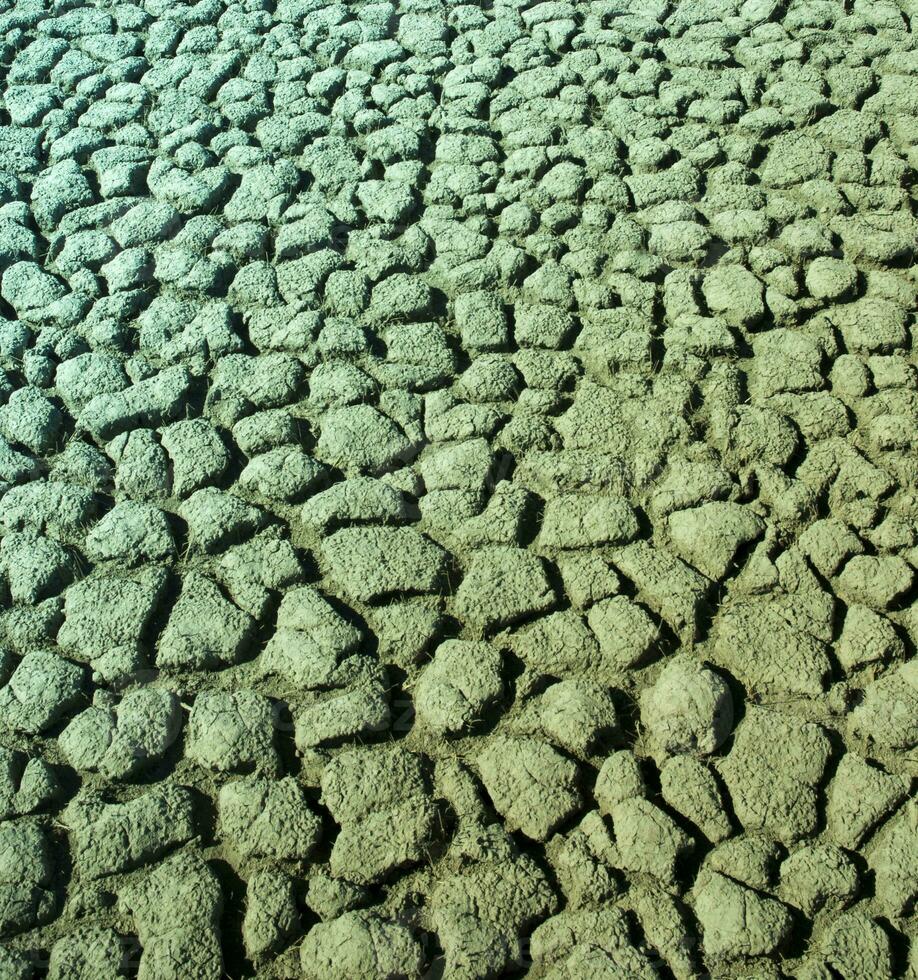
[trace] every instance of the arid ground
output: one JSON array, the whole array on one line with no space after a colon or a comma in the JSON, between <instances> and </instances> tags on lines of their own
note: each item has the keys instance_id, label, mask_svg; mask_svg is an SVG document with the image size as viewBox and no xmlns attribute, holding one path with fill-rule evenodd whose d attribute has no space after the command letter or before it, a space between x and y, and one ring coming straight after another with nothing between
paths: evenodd
<instances>
[{"instance_id":1,"label":"arid ground","mask_svg":"<svg viewBox=\"0 0 918 980\"><path fill-rule=\"evenodd\" d=\"M2 0L0 18L0 980L286 980L730 978L834 980L918 979L918 364L916 360L918 105L918 0L496 0L482 3L297 0Z\"/></svg>"}]
</instances>

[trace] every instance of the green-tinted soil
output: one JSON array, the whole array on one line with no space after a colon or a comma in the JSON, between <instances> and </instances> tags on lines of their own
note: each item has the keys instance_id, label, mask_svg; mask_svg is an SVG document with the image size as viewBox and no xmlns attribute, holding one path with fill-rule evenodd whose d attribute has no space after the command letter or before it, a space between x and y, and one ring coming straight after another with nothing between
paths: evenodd
<instances>
[{"instance_id":1,"label":"green-tinted soil","mask_svg":"<svg viewBox=\"0 0 918 980\"><path fill-rule=\"evenodd\" d=\"M916 360L918 105L917 0L504 0L482 3L297 0L5 0L0 6L0 980L239 980L730 978L833 980L918 979L918 364Z\"/></svg>"}]
</instances>

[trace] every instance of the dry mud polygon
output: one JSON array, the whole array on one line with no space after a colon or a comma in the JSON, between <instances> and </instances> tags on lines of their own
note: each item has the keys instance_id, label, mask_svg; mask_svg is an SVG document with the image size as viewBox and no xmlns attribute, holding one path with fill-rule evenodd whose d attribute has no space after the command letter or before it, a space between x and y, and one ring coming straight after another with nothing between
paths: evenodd
<instances>
[{"instance_id":1,"label":"dry mud polygon","mask_svg":"<svg viewBox=\"0 0 918 980\"><path fill-rule=\"evenodd\" d=\"M845 980L918 977L918 612L918 365L916 361L918 94L917 0L547 0L336 2L325 0L2 0L0 16L0 980L218 980L226 978L735 978Z\"/></svg>"}]
</instances>

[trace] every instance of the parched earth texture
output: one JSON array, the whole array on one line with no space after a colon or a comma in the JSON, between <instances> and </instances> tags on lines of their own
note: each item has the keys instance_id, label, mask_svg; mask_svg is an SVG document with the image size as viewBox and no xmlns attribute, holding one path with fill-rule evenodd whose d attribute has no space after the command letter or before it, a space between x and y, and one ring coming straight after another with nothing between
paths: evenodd
<instances>
[{"instance_id":1,"label":"parched earth texture","mask_svg":"<svg viewBox=\"0 0 918 980\"><path fill-rule=\"evenodd\" d=\"M918 374L916 362L918 103L917 0L542 0L350 2L319 0L3 0L0 40L0 978L202 980L226 978L731 978L851 980L918 976L918 585Z\"/></svg>"}]
</instances>

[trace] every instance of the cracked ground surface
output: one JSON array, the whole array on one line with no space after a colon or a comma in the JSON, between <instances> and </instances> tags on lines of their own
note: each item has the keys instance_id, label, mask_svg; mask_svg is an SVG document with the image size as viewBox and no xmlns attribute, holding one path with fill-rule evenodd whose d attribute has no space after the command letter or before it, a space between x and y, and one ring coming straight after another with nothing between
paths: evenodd
<instances>
[{"instance_id":1,"label":"cracked ground surface","mask_svg":"<svg viewBox=\"0 0 918 980\"><path fill-rule=\"evenodd\" d=\"M845 978L918 977L918 661L918 452L918 375L915 360L918 5L914 0L507 0L484 4L231 0L116 2L3 1L0 40L0 978L296 978Z\"/></svg>"}]
</instances>

